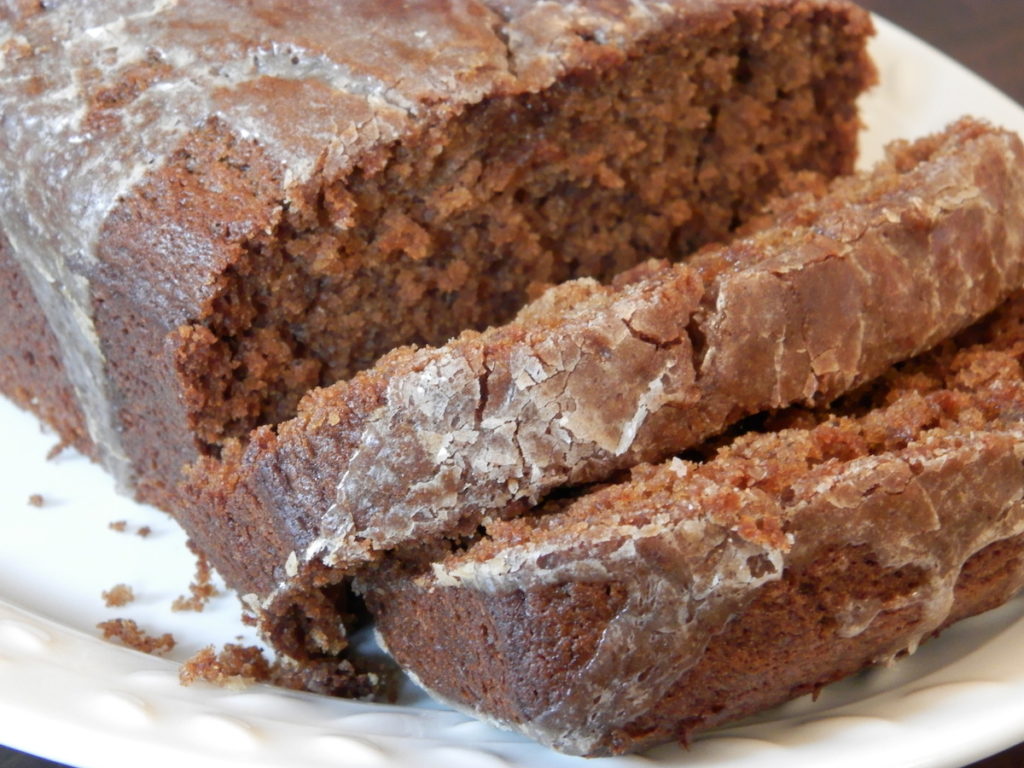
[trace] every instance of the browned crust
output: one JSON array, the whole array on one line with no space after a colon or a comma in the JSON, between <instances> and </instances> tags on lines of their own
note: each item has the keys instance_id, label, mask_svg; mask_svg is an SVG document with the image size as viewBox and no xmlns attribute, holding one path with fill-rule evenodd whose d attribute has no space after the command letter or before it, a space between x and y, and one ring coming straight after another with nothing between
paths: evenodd
<instances>
[{"instance_id":1,"label":"browned crust","mask_svg":"<svg viewBox=\"0 0 1024 768\"><path fill-rule=\"evenodd\" d=\"M276 174L257 145L239 140L214 119L189 137L158 173L150 175L107 219L100 246L101 266L91 282L95 321L113 390L112 396L123 428L121 438L135 468L137 498L175 513L182 509L178 486L182 468L203 452L203 444L190 425L188 402L197 383L180 376L177 360L184 341L179 331L226 279L223 272L245 256L239 238L254 236L271 225L278 207ZM187 517L179 520L191 534Z\"/></svg>"},{"instance_id":2,"label":"browned crust","mask_svg":"<svg viewBox=\"0 0 1024 768\"><path fill-rule=\"evenodd\" d=\"M903 594L919 585L921 574L911 569L881 570L870 552L855 545L821 553L815 561L762 588L753 603L710 643L699 664L685 673L646 715L606 735L589 754L593 756L637 751L670 740L687 741L692 734L812 692L870 665L899 638L907 635L920 618L919 605L881 614L867 630L851 638L839 636L832 609L850 592L851 584L875 598ZM509 723L523 722L558 696L556 681L586 661L597 638L589 631L617 610L616 584L578 583L500 595L441 588L425 593L412 587L385 590L369 597L379 629L395 659L412 669L427 688L446 700ZM955 603L945 626L1004 603L1024 584L1024 536L991 544L968 561L957 584Z\"/></svg>"},{"instance_id":3,"label":"browned crust","mask_svg":"<svg viewBox=\"0 0 1024 768\"><path fill-rule=\"evenodd\" d=\"M59 346L37 302L30 286L10 254L8 244L0 231L0 391L19 406L30 411L55 430L62 441L91 456L93 449L75 394L65 374Z\"/></svg>"}]
</instances>

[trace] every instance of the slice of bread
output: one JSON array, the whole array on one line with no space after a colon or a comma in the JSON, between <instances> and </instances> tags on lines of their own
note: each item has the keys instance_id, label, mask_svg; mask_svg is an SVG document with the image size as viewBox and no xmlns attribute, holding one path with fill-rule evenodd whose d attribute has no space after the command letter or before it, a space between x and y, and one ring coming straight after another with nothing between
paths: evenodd
<instances>
[{"instance_id":1,"label":"slice of bread","mask_svg":"<svg viewBox=\"0 0 1024 768\"><path fill-rule=\"evenodd\" d=\"M883 379L827 412L790 411L772 421L789 427L742 434L703 460L636 467L630 480L536 510L533 515L491 525L482 539L430 565L382 568L366 576L357 586L367 594L383 643L416 680L444 701L568 752L590 755L629 752L726 722L809 692L871 664L889 662L956 620L997 606L1024 587L1024 297L1020 293L990 319L934 352L889 372Z\"/></svg>"}]
</instances>

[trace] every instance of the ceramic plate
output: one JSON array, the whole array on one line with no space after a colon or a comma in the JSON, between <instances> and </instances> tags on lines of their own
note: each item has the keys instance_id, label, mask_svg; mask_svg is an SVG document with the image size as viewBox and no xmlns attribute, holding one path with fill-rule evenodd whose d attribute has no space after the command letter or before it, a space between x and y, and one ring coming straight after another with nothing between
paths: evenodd
<instances>
[{"instance_id":1,"label":"ceramic plate","mask_svg":"<svg viewBox=\"0 0 1024 768\"><path fill-rule=\"evenodd\" d=\"M163 514L116 496L110 478L77 454L67 453L50 462L43 459L55 438L42 432L34 419L0 399L0 511L0 743L83 768L133 768L140 764L185 764L193 768L223 766L466 767L585 765L581 759L565 757L436 705L409 684L397 705L364 704L255 686L244 691L178 686L176 663L207 644L255 640L239 620L239 604L230 593L215 599L203 614L171 612L172 600L186 591L195 565L179 529ZM875 765L938 768L960 766L1024 739L1024 597L999 610L958 625L891 669L875 669L827 689L816 703L804 698L743 724L704 736L687 751L667 745L644 755L600 761L601 768L650 765L728 768L809 768ZM864 163L877 159L883 142L937 130L967 111L1024 133L1024 110L949 59L892 25L882 22L874 48L883 84L865 99ZM130 617L151 633L173 632L179 644L167 659L148 656L99 640L96 622L112 617ZM99 593L119 583L131 585L138 599L123 608L106 608ZM27 503L33 493L44 496L41 508ZM107 527L119 519L127 522L123 533ZM135 534L142 525L153 529L147 538Z\"/></svg>"}]
</instances>

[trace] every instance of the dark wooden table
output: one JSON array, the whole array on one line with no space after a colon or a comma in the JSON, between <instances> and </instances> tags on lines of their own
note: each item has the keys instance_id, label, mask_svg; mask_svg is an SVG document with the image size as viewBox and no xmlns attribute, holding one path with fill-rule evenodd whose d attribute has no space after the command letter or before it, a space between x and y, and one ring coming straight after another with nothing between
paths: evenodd
<instances>
[{"instance_id":1,"label":"dark wooden table","mask_svg":"<svg viewBox=\"0 0 1024 768\"><path fill-rule=\"evenodd\" d=\"M883 15L951 55L996 85L1020 103L1024 103L1024 0L861 0L864 6ZM0 768L45 768L57 765L48 761L0 747ZM1022 768L1024 764L1024 743L1018 747L976 764L970 768Z\"/></svg>"}]
</instances>

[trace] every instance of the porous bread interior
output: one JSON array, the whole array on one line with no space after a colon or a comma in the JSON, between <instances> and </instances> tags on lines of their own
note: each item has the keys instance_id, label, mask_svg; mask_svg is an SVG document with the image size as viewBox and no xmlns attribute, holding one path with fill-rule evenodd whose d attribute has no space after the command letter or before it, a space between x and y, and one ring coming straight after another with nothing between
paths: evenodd
<instances>
[{"instance_id":1,"label":"porous bread interior","mask_svg":"<svg viewBox=\"0 0 1024 768\"><path fill-rule=\"evenodd\" d=\"M851 170L857 122L850 103L868 76L857 30L839 30L816 10L793 18L779 9L763 15L738 16L737 24L700 32L679 25L646 40L623 61L572 74L544 92L491 98L382 150L342 179L321 179L307 190L311 204L291 207L276 230L247 244L244 258L227 269L223 287L185 331L179 366L192 429L214 454L227 438L245 437L252 428L291 418L302 395L312 388L348 378L397 345L441 343L461 331L507 321L541 285L585 275L605 278L648 257L681 256L703 243L724 237L797 168L833 175Z\"/></svg>"}]
</instances>

